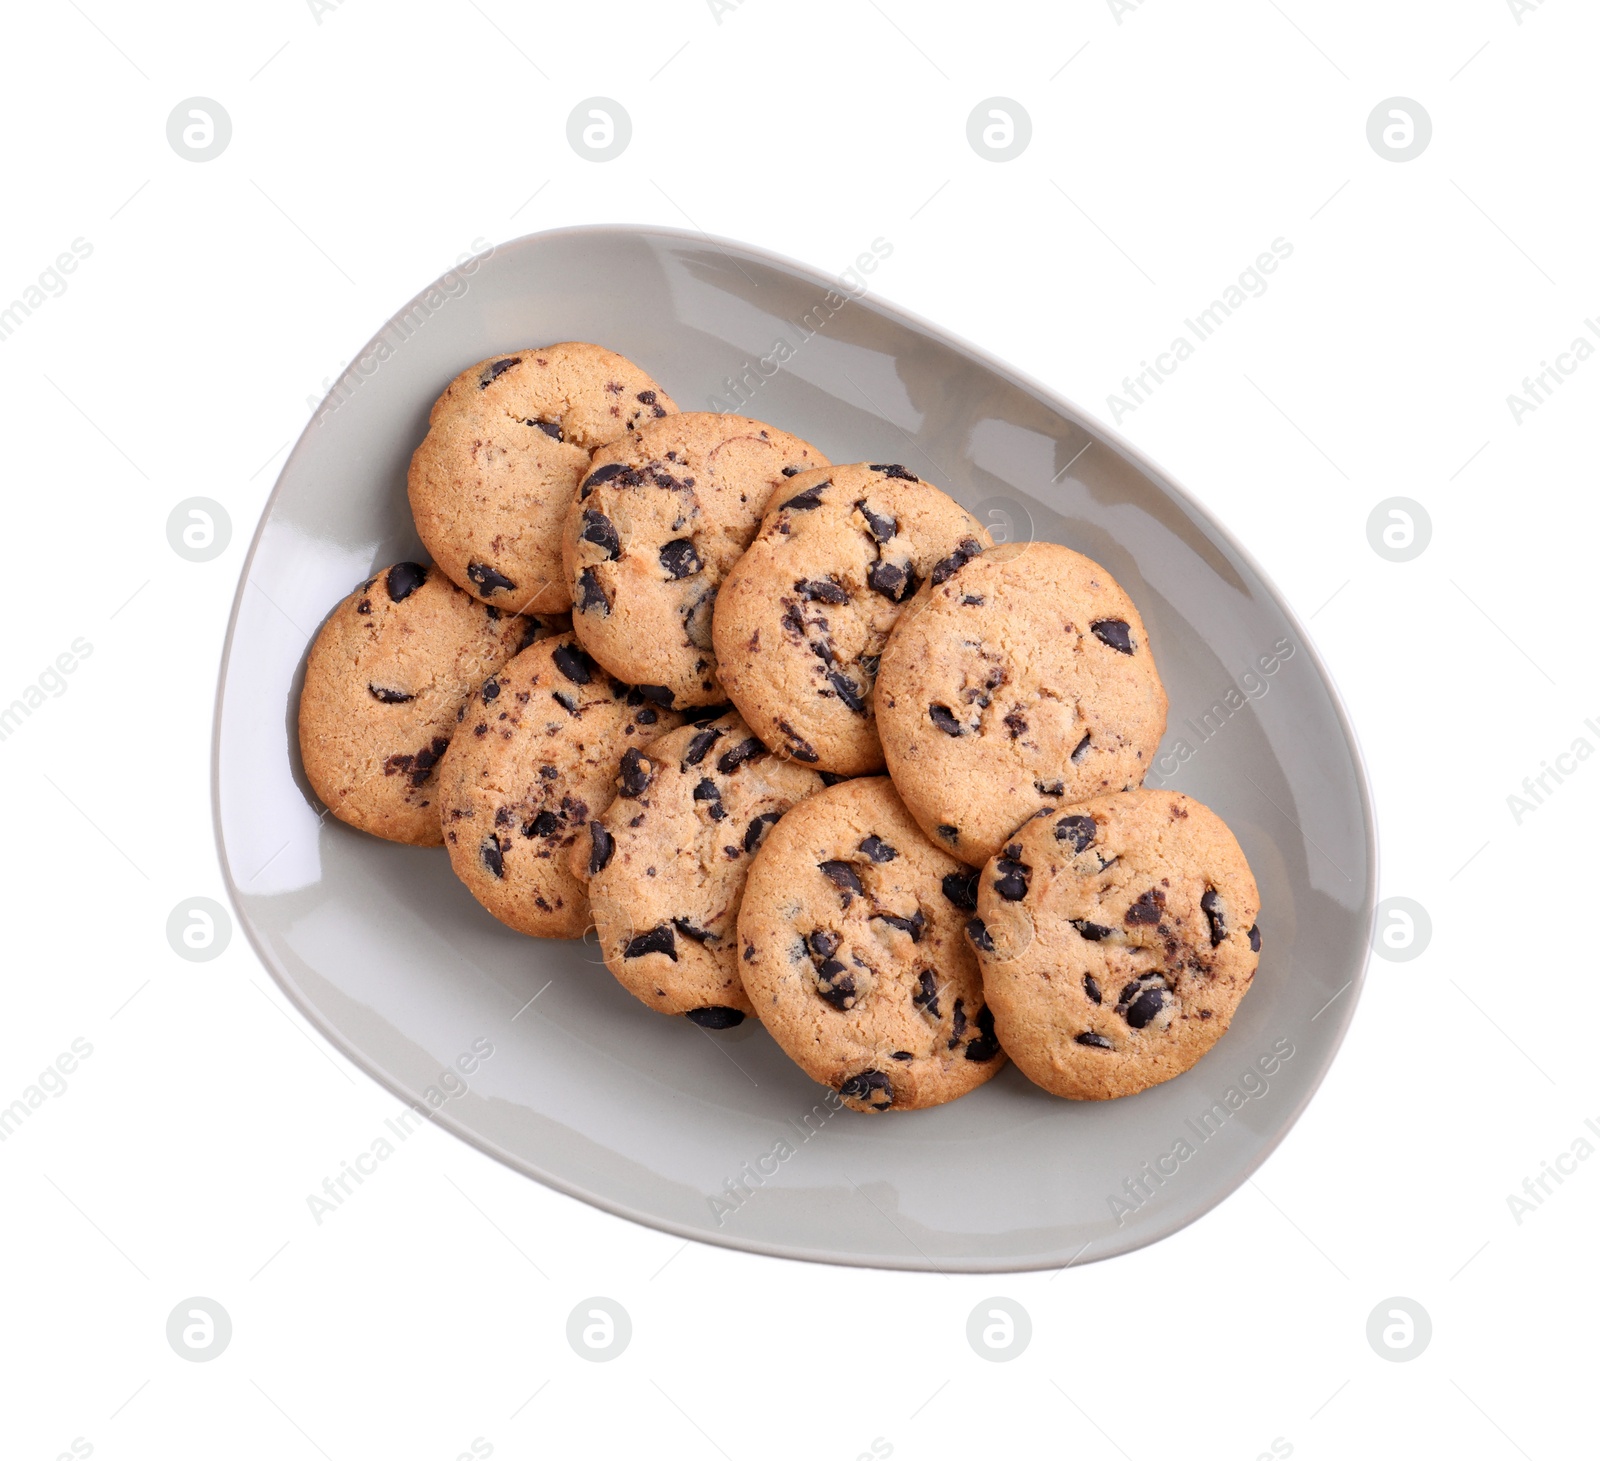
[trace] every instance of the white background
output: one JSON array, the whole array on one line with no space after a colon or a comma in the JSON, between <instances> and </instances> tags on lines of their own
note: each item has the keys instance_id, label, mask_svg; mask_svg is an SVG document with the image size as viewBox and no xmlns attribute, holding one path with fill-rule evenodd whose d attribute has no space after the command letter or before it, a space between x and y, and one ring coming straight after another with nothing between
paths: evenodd
<instances>
[{"instance_id":1,"label":"white background","mask_svg":"<svg viewBox=\"0 0 1600 1461\"><path fill-rule=\"evenodd\" d=\"M81 237L93 254L0 345L10 545L0 705L83 637L93 651L0 746L8 802L6 1003L0 1025L0 1105L80 1038L94 1053L0 1145L0 1449L7 1458L108 1457L449 1458L476 1454L762 1458L1019 1454L1103 1458L1408 1457L1580 1455L1592 1375L1600 1160L1585 1160L1518 1222L1506 1200L1599 1121L1590 916L1600 764L1590 759L1518 822L1506 799L1600 718L1593 639L1596 358L1518 424L1505 399L1600 315L1594 203L1596 13L1578 0L1260 0L951 4L749 0L716 17L704 0L587 5L350 0L318 18L302 0L217 4L51 0L7 10L1 305ZM872 289L981 345L1110 421L1107 397L1278 237L1293 256L1120 430L1187 485L1253 552L1311 628L1362 734L1380 810L1383 895L1415 898L1432 915L1432 944L1413 962L1376 961L1346 1046L1308 1114L1252 1182L1194 1226L1150 1250L1064 1273L975 1278L830 1269L689 1245L543 1190L430 1127L319 1227L305 1200L398 1106L292 1014L239 933L213 963L182 962L166 943L167 913L184 898L224 897L211 833L207 766L218 653L245 547L308 404L400 303L483 239L596 220L697 226L837 272L880 235L894 246ZM610 1296L632 1315L633 1342L614 1363L586 1364L565 1340L566 1315L588 1295ZM234 536L215 562L191 564L167 546L167 513L191 495L224 503ZM623 156L597 165L567 145L567 113L596 93L621 101L634 125ZM218 1360L188 1364L166 1342L168 1312L195 1294L227 1308L234 1337ZM1018 1359L989 1364L967 1345L966 1316L992 1294L1025 1306L1034 1336ZM234 136L218 159L196 165L167 144L168 112L198 94L227 108ZM1424 504L1434 535L1419 558L1393 564L1368 545L1368 512L1397 494ZM1014 162L985 161L965 138L973 106L998 94L1027 109L1033 141ZM1422 1305L1434 1332L1419 1359L1391 1364L1367 1343L1367 1315L1391 1295ZM1420 101L1434 124L1427 151L1397 164L1368 145L1368 113L1395 95Z\"/></svg>"}]
</instances>

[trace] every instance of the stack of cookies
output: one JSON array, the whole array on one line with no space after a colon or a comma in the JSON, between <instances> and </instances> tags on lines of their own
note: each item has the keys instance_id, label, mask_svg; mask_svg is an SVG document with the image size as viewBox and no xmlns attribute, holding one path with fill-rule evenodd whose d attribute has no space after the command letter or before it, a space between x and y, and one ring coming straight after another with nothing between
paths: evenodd
<instances>
[{"instance_id":1,"label":"stack of cookies","mask_svg":"<svg viewBox=\"0 0 1600 1461\"><path fill-rule=\"evenodd\" d=\"M1136 606L1103 567L1055 543L1002 544L947 494L898 463L833 464L814 446L774 426L732 414L683 412L639 366L597 345L569 342L478 363L445 387L410 465L409 502L432 566L400 562L374 575L334 609L310 649L300 710L302 760L312 787L342 822L394 842L445 846L454 873L493 917L532 937L579 938L593 928L611 974L651 1009L718 1031L757 1017L791 1059L857 1111L920 1109L965 1095L1011 1059L1039 1087L1075 1100L1125 1096L1188 1070L1223 1034L1257 967L1259 894L1238 843L1218 816L1188 797L1141 787L1165 727L1167 701Z\"/></svg>"}]
</instances>

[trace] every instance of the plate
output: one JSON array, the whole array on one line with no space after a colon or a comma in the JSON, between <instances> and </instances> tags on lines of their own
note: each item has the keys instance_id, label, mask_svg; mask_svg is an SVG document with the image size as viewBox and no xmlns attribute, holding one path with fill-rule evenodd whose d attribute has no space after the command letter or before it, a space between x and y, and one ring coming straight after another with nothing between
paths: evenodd
<instances>
[{"instance_id":1,"label":"plate","mask_svg":"<svg viewBox=\"0 0 1600 1461\"><path fill-rule=\"evenodd\" d=\"M1333 1061L1361 990L1375 906L1376 844L1369 790L1351 725L1304 629L1236 540L1156 467L1068 402L928 323L862 293L859 274L847 282L741 244L673 230L616 225L527 236L459 266L399 312L344 374L286 461L245 563L226 642L215 724L212 786L223 869L243 929L286 995L340 1052L445 1129L534 1179L624 1217L700 1241L790 1258L904 1269L987 1272L1061 1267L1139 1248L1197 1219L1239 1186L1293 1126ZM484 358L562 339L595 340L642 363L685 409L736 409L802 435L838 461L900 461L960 499L1003 541L1058 540L1107 565L1139 604L1171 701L1169 728L1150 780L1197 796L1229 821L1254 867L1263 898L1261 969L1229 1032L1195 1069L1145 1093L1108 1103L1067 1103L1033 1087L1013 1068L950 1106L873 1118L835 1108L754 1022L718 1035L653 1013L617 986L592 943L530 940L495 923L450 874L445 853L382 843L326 816L300 769L294 726L307 645L330 608L379 566L423 555L407 510L405 472L435 396L461 368Z\"/></svg>"}]
</instances>

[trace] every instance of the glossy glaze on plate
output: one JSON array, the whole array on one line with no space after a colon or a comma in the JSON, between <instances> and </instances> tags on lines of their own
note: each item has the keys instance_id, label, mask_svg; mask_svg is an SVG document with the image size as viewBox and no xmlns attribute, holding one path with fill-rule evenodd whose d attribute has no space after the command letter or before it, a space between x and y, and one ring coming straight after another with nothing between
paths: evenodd
<instances>
[{"instance_id":1,"label":"glossy glaze on plate","mask_svg":"<svg viewBox=\"0 0 1600 1461\"><path fill-rule=\"evenodd\" d=\"M899 1268L978 1272L1054 1267L1137 1249L1198 1218L1240 1185L1291 1127L1333 1060L1361 988L1375 899L1376 855L1370 800L1353 733L1305 632L1231 536L1153 466L1066 402L926 323L867 297L843 302L836 280L746 246L669 230L618 226L565 230L516 240L407 305L342 379L288 458L247 560L224 653L212 766L220 854L243 928L283 990L336 1047L403 1099L416 1102L482 1040L494 1049L434 1119L484 1151L555 1188L671 1233L781 1256ZM1192 1072L1137 1096L1107 1103L1069 1103L1034 1089L1014 1068L948 1107L872 1118L840 1110L752 1023L719 1035L652 1013L616 984L592 944L528 940L493 922L450 874L443 851L386 844L321 815L298 764L294 718L307 645L327 611L377 566L421 554L406 508L406 466L439 389L467 363L562 338L597 341L638 361L687 409L738 409L814 441L836 461L898 461L949 490L1002 538L1058 540L1106 564L1140 605L1172 704L1152 783L1196 795L1229 821L1249 857L1263 895L1261 972L1226 1037Z\"/></svg>"}]
</instances>

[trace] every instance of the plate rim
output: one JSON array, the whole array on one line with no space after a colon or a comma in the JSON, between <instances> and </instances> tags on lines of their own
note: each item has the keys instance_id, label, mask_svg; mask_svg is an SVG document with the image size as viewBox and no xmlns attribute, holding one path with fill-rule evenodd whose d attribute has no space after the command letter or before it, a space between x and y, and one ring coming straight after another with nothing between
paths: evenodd
<instances>
[{"instance_id":1,"label":"plate rim","mask_svg":"<svg viewBox=\"0 0 1600 1461\"><path fill-rule=\"evenodd\" d=\"M1375 801L1363 748L1343 696L1299 614L1229 526L1141 450L1067 398L957 334L915 312L866 290L846 298L963 354L1059 414L1131 463L1187 509L1191 520L1211 532L1255 574L1289 622L1327 694L1350 752L1365 835L1368 873L1360 912L1366 935L1346 987L1354 991L1337 1022L1329 1049L1296 1103L1223 1193L1194 1211L1174 1216L1120 1242L1115 1237L1090 1259L1079 1254L1063 1262L1036 1258L965 1258L942 1265L925 1256L849 1254L709 1232L599 1194L508 1151L442 1109L423 1111L441 1129L519 1174L616 1217L710 1247L825 1265L950 1275L1046 1272L1108 1260L1152 1247L1215 1211L1244 1186L1297 1126L1341 1052L1370 971L1380 878L1379 841ZM334 1049L390 1094L414 1106L417 1098L325 1018L268 951L242 906L224 835L220 788L222 714L241 609L264 532L285 481L326 407L383 337L391 324L470 262L475 267L495 255L557 239L597 235L708 245L722 253L736 253L839 293L842 278L760 246L699 231L648 224L590 223L537 231L496 244L445 271L390 314L327 391L297 437L264 502L241 566L222 645L212 712L209 781L213 832L224 888L247 943L287 1000Z\"/></svg>"}]
</instances>

